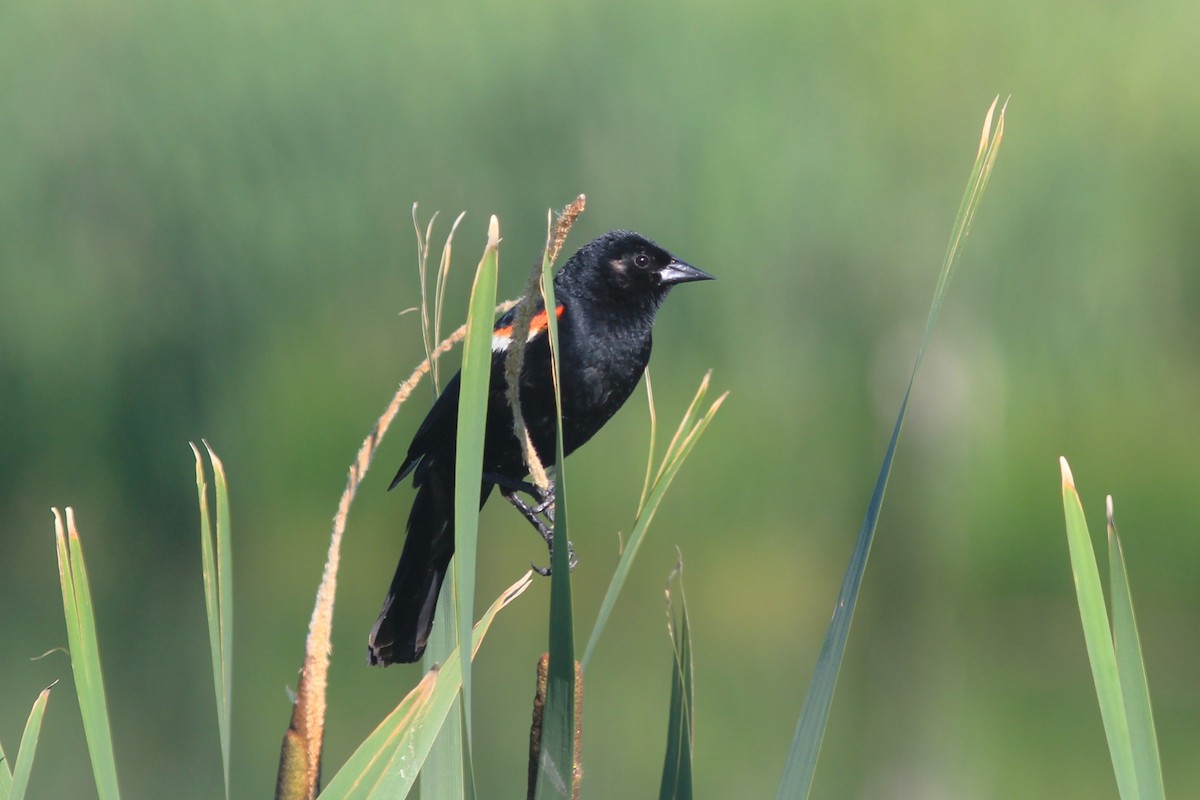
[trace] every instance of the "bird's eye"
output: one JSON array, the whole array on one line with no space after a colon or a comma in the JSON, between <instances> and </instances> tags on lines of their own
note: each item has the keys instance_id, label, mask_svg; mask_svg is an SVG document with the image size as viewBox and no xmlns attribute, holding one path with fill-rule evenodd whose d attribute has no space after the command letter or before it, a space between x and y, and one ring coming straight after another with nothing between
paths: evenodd
<instances>
[{"instance_id":1,"label":"bird's eye","mask_svg":"<svg viewBox=\"0 0 1200 800\"><path fill-rule=\"evenodd\" d=\"M634 263L636 267L645 269L649 265L650 261L649 257L643 253L639 253L634 258Z\"/></svg>"}]
</instances>

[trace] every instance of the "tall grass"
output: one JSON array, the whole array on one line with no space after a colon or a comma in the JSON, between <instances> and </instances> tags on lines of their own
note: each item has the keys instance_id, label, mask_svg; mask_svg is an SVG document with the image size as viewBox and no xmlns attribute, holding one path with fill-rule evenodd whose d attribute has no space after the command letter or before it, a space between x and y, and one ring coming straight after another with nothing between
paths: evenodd
<instances>
[{"instance_id":1,"label":"tall grass","mask_svg":"<svg viewBox=\"0 0 1200 800\"><path fill-rule=\"evenodd\" d=\"M498 612L523 593L533 580L528 572L497 598L476 622L473 616L479 480L491 357L490 338L494 315L514 303L495 304L499 239L498 222L492 218L484 251L475 274L466 324L442 343L427 338L427 358L404 383L363 444L350 472L331 536L329 558L320 583L293 720L285 737L277 797L308 798L318 796L331 628L339 549L349 505L397 408L447 349L464 340L456 493L456 554L431 646L440 659L335 772L320 796L327 799L404 797L432 762L438 766L422 788L424 798L474 798L471 660ZM569 569L569 495L560 430L556 445L555 517L544 704L538 721L531 793L538 798L577 798L580 790L579 712L584 675L650 525L670 485L727 396L706 403L711 375L705 375L656 467L658 420L648 375L651 422L650 457L633 524L579 663L575 658L575 624ZM1062 461L1064 510L1081 615L1115 773L1122 800L1159 800L1165 794L1147 683L1121 545L1109 501L1108 530L1112 617L1107 614L1095 560L1073 479ZM977 157L952 232L921 343L809 688L777 797L798 798L809 794L851 623L911 393L940 308L1002 141L1005 109L1001 107L993 129L994 103L987 116ZM120 796L88 579L72 509L65 519L55 510L56 543L72 667L98 791L102 800ZM216 486L214 536L201 451L195 447L206 608L226 796L230 796L233 601L230 514L224 468L205 442ZM693 791L694 696L691 627L681 576L682 558L667 588L667 613L672 655L672 680L660 798L691 798ZM0 755L0 800L19 800L25 792L50 689L34 702L14 765ZM565 213L551 229L535 282L545 307L554 307L552 265L572 218ZM549 334L561 424L556 314L548 314ZM444 249L434 301L443 296L453 227ZM423 309L424 326L437 330L442 312ZM430 225L419 247L419 258L427 259ZM536 456L530 446L531 471L537 473Z\"/></svg>"},{"instance_id":2,"label":"tall grass","mask_svg":"<svg viewBox=\"0 0 1200 800\"><path fill-rule=\"evenodd\" d=\"M921 342L855 546L841 586L808 690L777 794L777 800L805 798L810 792L856 605L914 382L929 343L935 322L959 256L993 167L1003 136L1006 105L1001 108L994 130L992 124L998 97L987 112L977 153L952 231L935 290L923 338Z\"/></svg>"},{"instance_id":3,"label":"tall grass","mask_svg":"<svg viewBox=\"0 0 1200 800\"><path fill-rule=\"evenodd\" d=\"M67 506L65 530L63 517L57 508L53 509L55 521L55 538L71 665L93 772L100 800L116 800L120 797L113 741L101 666L91 591L73 509Z\"/></svg>"},{"instance_id":4,"label":"tall grass","mask_svg":"<svg viewBox=\"0 0 1200 800\"><path fill-rule=\"evenodd\" d=\"M195 443L190 443L196 461L196 478L200 512L201 549L205 605L208 624L219 732L221 744L225 797L230 798L230 782L233 602L230 515L227 481L222 463L205 440L204 446L211 463L215 484L217 522L215 540L211 524L203 459Z\"/></svg>"},{"instance_id":5,"label":"tall grass","mask_svg":"<svg viewBox=\"0 0 1200 800\"><path fill-rule=\"evenodd\" d=\"M1072 569L1086 645L1117 785L1122 800L1163 800L1165 793L1149 691L1122 549L1115 523L1111 495L1106 500L1106 510L1112 619L1108 615L1096 559L1081 502L1067 461L1063 457L1060 461L1064 514Z\"/></svg>"}]
</instances>

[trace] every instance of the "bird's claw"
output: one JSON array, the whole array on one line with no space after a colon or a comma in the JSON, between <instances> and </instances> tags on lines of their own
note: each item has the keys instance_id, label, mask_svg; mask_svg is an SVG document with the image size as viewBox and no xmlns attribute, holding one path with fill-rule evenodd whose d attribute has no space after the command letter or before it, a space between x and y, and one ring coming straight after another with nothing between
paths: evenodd
<instances>
[{"instance_id":1,"label":"bird's claw","mask_svg":"<svg viewBox=\"0 0 1200 800\"><path fill-rule=\"evenodd\" d=\"M572 542L568 539L568 568L572 573L579 563ZM531 561L531 568L536 572L543 577L548 577L553 573L552 566L540 567ZM553 539L552 538L547 542L551 563L553 562Z\"/></svg>"},{"instance_id":2,"label":"bird's claw","mask_svg":"<svg viewBox=\"0 0 1200 800\"><path fill-rule=\"evenodd\" d=\"M501 491L503 495L537 531L547 545L552 563L554 535L555 488L553 482L544 490L536 485L524 483ZM568 541L568 562L570 571L574 571L578 562L572 542ZM533 570L544 577L552 575L552 566L540 567L531 562ZM534 501L531 505L519 496L519 491L529 495Z\"/></svg>"}]
</instances>

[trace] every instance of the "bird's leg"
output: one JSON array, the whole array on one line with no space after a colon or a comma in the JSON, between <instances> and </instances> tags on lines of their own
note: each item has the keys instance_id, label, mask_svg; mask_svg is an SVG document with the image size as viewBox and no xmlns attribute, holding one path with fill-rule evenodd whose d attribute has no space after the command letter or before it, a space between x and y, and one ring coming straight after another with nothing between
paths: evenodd
<instances>
[{"instance_id":1,"label":"bird's leg","mask_svg":"<svg viewBox=\"0 0 1200 800\"><path fill-rule=\"evenodd\" d=\"M533 509L536 513L544 515L549 522L554 523L555 501L555 483L551 480L545 490L535 484L531 484L533 491L529 493L537 502Z\"/></svg>"},{"instance_id":2,"label":"bird's leg","mask_svg":"<svg viewBox=\"0 0 1200 800\"><path fill-rule=\"evenodd\" d=\"M547 528L552 531L552 525L554 521L554 505L555 489L552 481L545 490L533 483L511 479L490 473L483 473L483 479L499 487L502 495L521 512L524 517L534 525L545 538ZM533 504L527 503L519 497L519 492L528 495L534 500ZM544 517L549 526L539 518Z\"/></svg>"},{"instance_id":3,"label":"bird's leg","mask_svg":"<svg viewBox=\"0 0 1200 800\"><path fill-rule=\"evenodd\" d=\"M552 483L544 490L533 484L521 481L514 481L497 476L484 474L484 478L491 481L500 487L501 493L522 515L535 528L546 543L552 562L554 535L554 484ZM578 562L572 543L568 540L568 557L569 569L573 571ZM549 576L552 571L551 567L541 567L531 563L532 568L542 576ZM520 492L528 495L535 501L531 504L520 497Z\"/></svg>"},{"instance_id":4,"label":"bird's leg","mask_svg":"<svg viewBox=\"0 0 1200 800\"><path fill-rule=\"evenodd\" d=\"M486 482L494 484L500 488L502 493L507 496L509 493L518 491L539 498L542 496L541 490L534 484L526 481L513 479L507 477L496 473L484 472L481 477Z\"/></svg>"},{"instance_id":5,"label":"bird's leg","mask_svg":"<svg viewBox=\"0 0 1200 800\"><path fill-rule=\"evenodd\" d=\"M502 492L503 496L521 513L524 518L532 524L545 541L549 543L553 541L553 517L548 515L546 520L542 519L544 510L540 504L530 505L516 492Z\"/></svg>"}]
</instances>

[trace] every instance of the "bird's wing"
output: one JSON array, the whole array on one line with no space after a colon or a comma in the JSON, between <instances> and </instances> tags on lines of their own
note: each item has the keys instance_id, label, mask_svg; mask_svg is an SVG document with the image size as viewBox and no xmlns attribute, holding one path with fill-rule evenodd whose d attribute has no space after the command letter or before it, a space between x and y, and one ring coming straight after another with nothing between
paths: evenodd
<instances>
[{"instance_id":1,"label":"bird's wing","mask_svg":"<svg viewBox=\"0 0 1200 800\"><path fill-rule=\"evenodd\" d=\"M453 445L453 439L455 435L460 391L460 374L456 373L447 384L440 395L436 400L414 436L405 459L388 488L393 488L406 478L428 453L442 443Z\"/></svg>"},{"instance_id":2,"label":"bird's wing","mask_svg":"<svg viewBox=\"0 0 1200 800\"><path fill-rule=\"evenodd\" d=\"M393 488L412 472L425 456L440 445L453 444L452 440L455 435L460 391L460 373L456 373L439 396L415 434L405 459L389 487ZM504 314L494 325L492 342L493 360L492 369L493 384L503 369L504 356L513 335L513 324L517 309L513 308ZM542 301L538 301L531 319L528 337L532 340L548 328L548 318ZM556 316L561 317L564 310L563 303L556 303Z\"/></svg>"}]
</instances>

